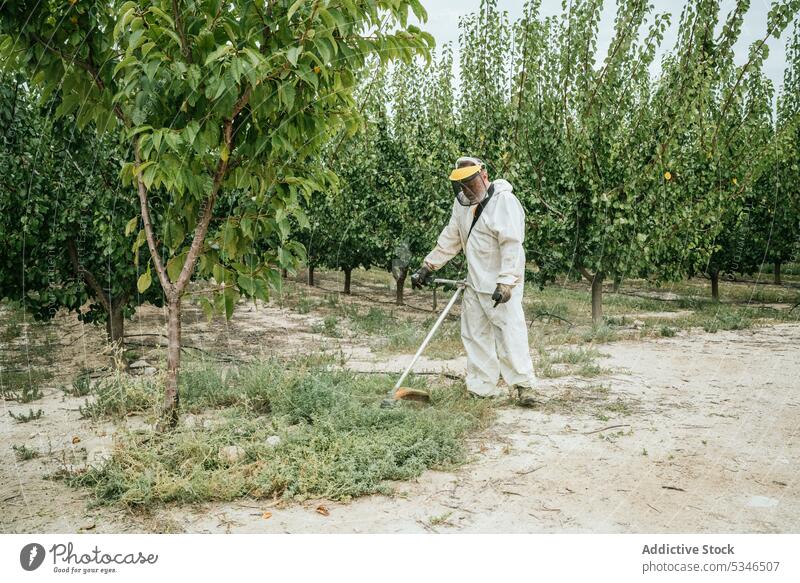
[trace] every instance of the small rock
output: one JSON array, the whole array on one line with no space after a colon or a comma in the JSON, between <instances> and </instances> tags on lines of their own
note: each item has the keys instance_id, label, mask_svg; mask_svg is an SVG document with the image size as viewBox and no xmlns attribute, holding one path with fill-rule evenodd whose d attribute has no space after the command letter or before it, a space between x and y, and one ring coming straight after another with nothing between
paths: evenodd
<instances>
[{"instance_id":1,"label":"small rock","mask_svg":"<svg viewBox=\"0 0 800 583\"><path fill-rule=\"evenodd\" d=\"M152 376L156 374L158 370L154 367L150 366L147 367L145 367L142 371L142 375L145 376Z\"/></svg>"},{"instance_id":2,"label":"small rock","mask_svg":"<svg viewBox=\"0 0 800 583\"><path fill-rule=\"evenodd\" d=\"M281 441L281 437L277 435L273 435L268 437L265 441L266 445L267 445L272 448L275 448L280 445Z\"/></svg>"},{"instance_id":3,"label":"small rock","mask_svg":"<svg viewBox=\"0 0 800 583\"><path fill-rule=\"evenodd\" d=\"M232 464L242 460L245 456L245 450L239 446L226 446L220 448L218 454L218 458L220 461Z\"/></svg>"},{"instance_id":4,"label":"small rock","mask_svg":"<svg viewBox=\"0 0 800 583\"><path fill-rule=\"evenodd\" d=\"M151 366L148 362L142 359L140 359L130 364L129 367L131 369L143 369Z\"/></svg>"},{"instance_id":5,"label":"small rock","mask_svg":"<svg viewBox=\"0 0 800 583\"><path fill-rule=\"evenodd\" d=\"M188 428L195 428L197 425L197 417L193 414L188 414L183 417L182 421L184 426Z\"/></svg>"},{"instance_id":6,"label":"small rock","mask_svg":"<svg viewBox=\"0 0 800 583\"><path fill-rule=\"evenodd\" d=\"M634 328L638 328L637 329L642 327L645 326L645 322L641 320L637 319L635 320L634 320L632 324Z\"/></svg>"},{"instance_id":7,"label":"small rock","mask_svg":"<svg viewBox=\"0 0 800 583\"><path fill-rule=\"evenodd\" d=\"M111 451L106 447L100 446L93 449L88 453L87 460L87 464L91 467L98 469L110 460L112 456Z\"/></svg>"}]
</instances>

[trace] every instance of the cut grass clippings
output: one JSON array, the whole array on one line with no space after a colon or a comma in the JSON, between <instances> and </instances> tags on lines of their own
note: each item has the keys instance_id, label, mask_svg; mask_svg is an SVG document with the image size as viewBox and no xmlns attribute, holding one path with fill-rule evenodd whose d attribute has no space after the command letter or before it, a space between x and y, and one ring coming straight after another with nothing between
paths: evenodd
<instances>
[{"instance_id":1,"label":"cut grass clippings","mask_svg":"<svg viewBox=\"0 0 800 583\"><path fill-rule=\"evenodd\" d=\"M390 493L387 481L417 478L426 468L446 468L466 461L465 434L485 426L492 412L489 404L467 397L461 385L428 386L432 396L431 407L403 406L392 409L379 408L392 379L381 375L359 375L321 365L268 360L234 369L219 370L216 365L201 363L188 367L181 379L181 402L187 408L216 416L211 425L183 424L170 433L134 432L121 426L110 458L105 464L62 476L72 485L90 488L100 503L116 502L136 508L171 502L227 501L242 497L297 499L319 497L340 500L373 493ZM123 390L115 401L105 397L102 403L111 403L106 414L116 416L130 409L118 406ZM144 411L137 393L126 386L124 395L136 395L137 406ZM101 405L94 406L94 415L103 415ZM153 386L148 383L142 393L148 393Z\"/></svg>"}]
</instances>

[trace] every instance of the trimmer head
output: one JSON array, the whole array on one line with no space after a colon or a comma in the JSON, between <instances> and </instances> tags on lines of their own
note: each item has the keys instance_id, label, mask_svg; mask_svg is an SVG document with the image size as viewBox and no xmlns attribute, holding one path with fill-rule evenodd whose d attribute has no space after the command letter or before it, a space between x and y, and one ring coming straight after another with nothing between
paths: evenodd
<instances>
[{"instance_id":1,"label":"trimmer head","mask_svg":"<svg viewBox=\"0 0 800 583\"><path fill-rule=\"evenodd\" d=\"M430 402L430 397L429 393L423 390L406 387L399 387L390 398L384 399L381 403L381 408L390 408L396 406L399 401L410 401L420 403L426 403Z\"/></svg>"},{"instance_id":2,"label":"trimmer head","mask_svg":"<svg viewBox=\"0 0 800 583\"><path fill-rule=\"evenodd\" d=\"M405 400L409 401L422 402L426 403L430 401L430 396L428 392L421 389L417 389L405 387L400 387L394 394L394 400Z\"/></svg>"}]
</instances>

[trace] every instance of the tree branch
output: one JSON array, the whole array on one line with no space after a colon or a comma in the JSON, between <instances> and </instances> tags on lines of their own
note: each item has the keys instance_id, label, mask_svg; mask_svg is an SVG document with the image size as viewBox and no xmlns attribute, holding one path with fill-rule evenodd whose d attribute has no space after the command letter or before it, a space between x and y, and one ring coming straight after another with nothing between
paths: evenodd
<instances>
[{"instance_id":1,"label":"tree branch","mask_svg":"<svg viewBox=\"0 0 800 583\"><path fill-rule=\"evenodd\" d=\"M590 272L584 267L578 267L579 272L591 283L592 283L595 277L595 275L590 274Z\"/></svg>"},{"instance_id":2,"label":"tree branch","mask_svg":"<svg viewBox=\"0 0 800 583\"><path fill-rule=\"evenodd\" d=\"M66 242L67 251L71 262L76 272L92 290L97 298L103 306L106 311L110 314L112 310L112 306L108 295L91 272L82 265L79 258L77 248L74 239L70 237Z\"/></svg>"},{"instance_id":3,"label":"tree branch","mask_svg":"<svg viewBox=\"0 0 800 583\"><path fill-rule=\"evenodd\" d=\"M186 61L190 64L192 64L192 58L191 51L187 43L180 11L179 9L177 0L172 0L172 6L175 23L175 27L179 36L181 48L181 50Z\"/></svg>"},{"instance_id":4,"label":"tree branch","mask_svg":"<svg viewBox=\"0 0 800 583\"><path fill-rule=\"evenodd\" d=\"M165 294L170 298L175 294L175 290L168 277L163 265L153 231L151 219L149 211L147 186L145 186L142 175L138 170L142 163L140 153L138 136L134 140L134 153L137 167L136 171L137 187L138 196L140 201L140 207L148 246L156 271L158 277Z\"/></svg>"}]
</instances>

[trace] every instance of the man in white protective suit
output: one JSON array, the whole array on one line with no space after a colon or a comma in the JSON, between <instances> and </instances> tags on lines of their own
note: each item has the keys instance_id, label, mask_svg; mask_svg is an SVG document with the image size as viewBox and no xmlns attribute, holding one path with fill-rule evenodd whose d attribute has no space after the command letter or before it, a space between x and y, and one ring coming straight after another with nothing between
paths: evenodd
<instances>
[{"instance_id":1,"label":"man in white protective suit","mask_svg":"<svg viewBox=\"0 0 800 583\"><path fill-rule=\"evenodd\" d=\"M423 266L412 275L412 287L418 289L432 281L434 272L463 250L467 258L468 272L462 303L461 334L468 360L466 386L471 394L482 397L502 396L503 392L497 385L501 373L520 406L533 406L542 401L533 389L536 381L529 349L527 329L522 304L525 264L523 244L525 228L525 212L507 180L499 179L489 182L485 164L477 157L460 157L450 175L455 195L450 221L439 236L435 248L425 257Z\"/></svg>"}]
</instances>

